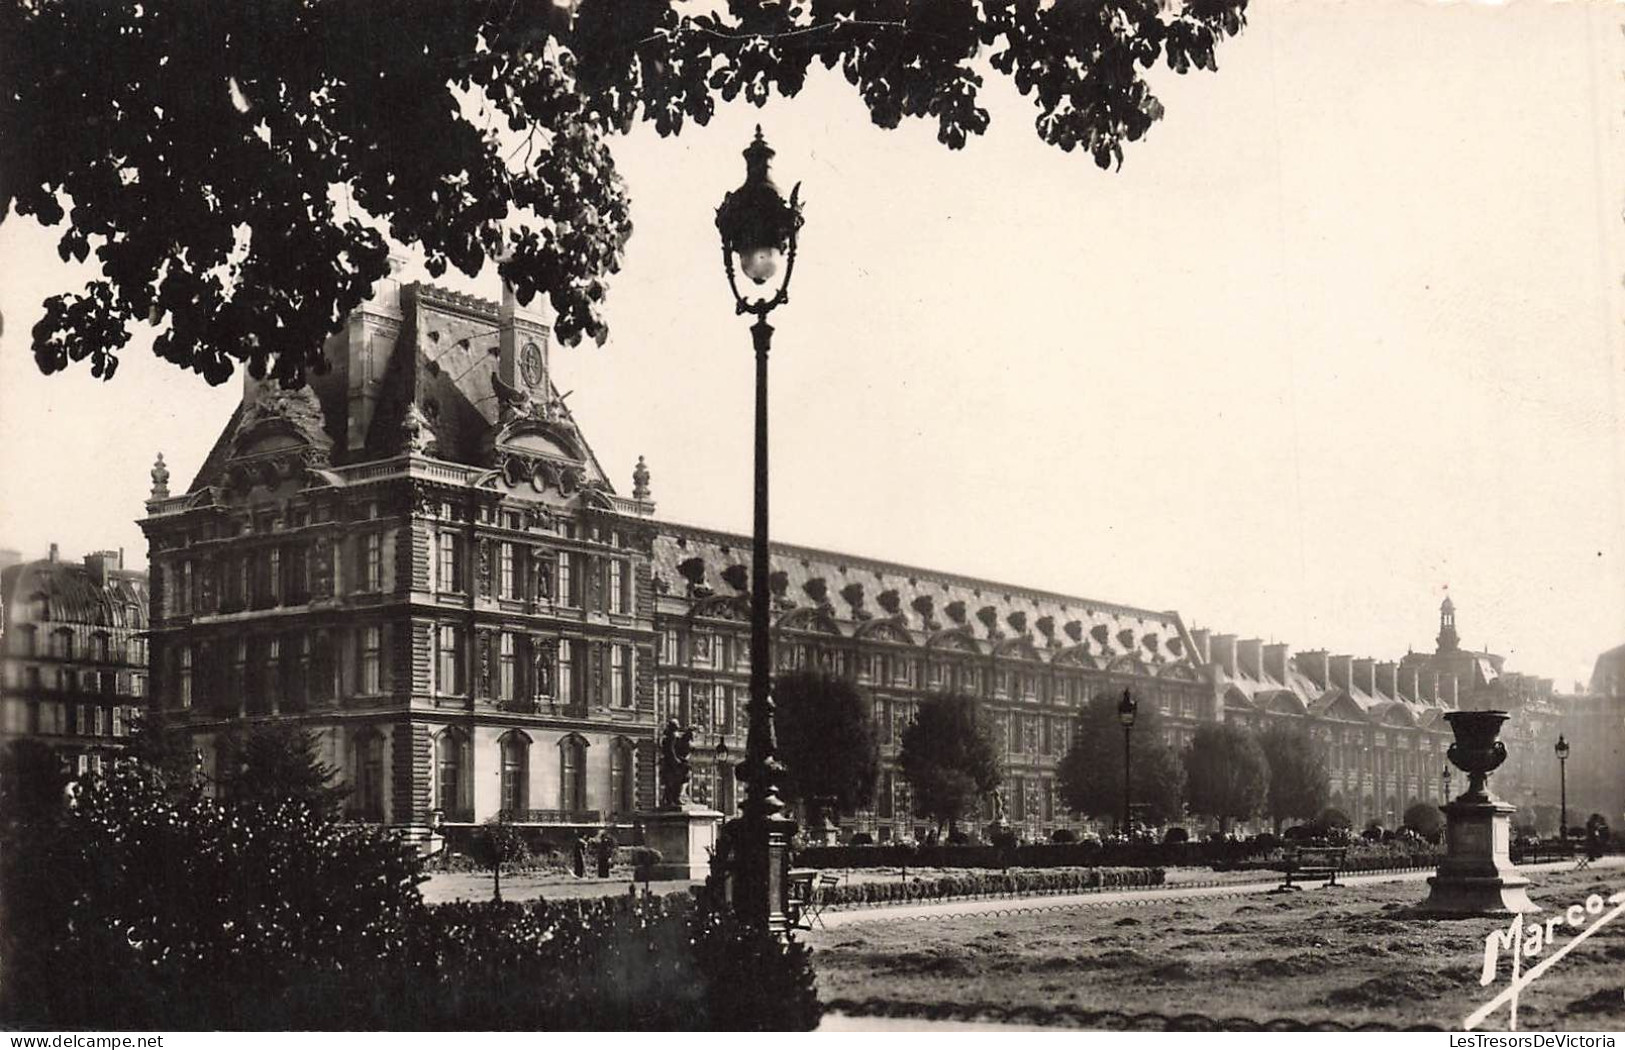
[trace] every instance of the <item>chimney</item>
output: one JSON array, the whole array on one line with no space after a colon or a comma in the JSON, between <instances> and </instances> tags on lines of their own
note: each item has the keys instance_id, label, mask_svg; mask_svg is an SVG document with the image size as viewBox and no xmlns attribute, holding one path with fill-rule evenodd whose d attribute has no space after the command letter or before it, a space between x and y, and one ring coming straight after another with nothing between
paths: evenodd
<instances>
[{"instance_id":1,"label":"chimney","mask_svg":"<svg viewBox=\"0 0 1625 1050\"><path fill-rule=\"evenodd\" d=\"M1353 658L1349 655L1334 655L1329 658L1329 671L1331 684L1349 693L1353 692L1352 672Z\"/></svg>"},{"instance_id":2,"label":"chimney","mask_svg":"<svg viewBox=\"0 0 1625 1050\"><path fill-rule=\"evenodd\" d=\"M7 548L0 548L0 570L22 563L22 558L21 552L15 549Z\"/></svg>"},{"instance_id":3,"label":"chimney","mask_svg":"<svg viewBox=\"0 0 1625 1050\"><path fill-rule=\"evenodd\" d=\"M1264 646L1263 651L1263 668L1270 678L1284 685L1287 681L1287 669L1290 657L1290 646L1286 643L1275 643Z\"/></svg>"},{"instance_id":4,"label":"chimney","mask_svg":"<svg viewBox=\"0 0 1625 1050\"><path fill-rule=\"evenodd\" d=\"M1212 636L1211 643L1213 662L1217 663L1226 675L1233 678L1237 676L1237 651L1236 636L1232 634L1220 634Z\"/></svg>"},{"instance_id":5,"label":"chimney","mask_svg":"<svg viewBox=\"0 0 1625 1050\"><path fill-rule=\"evenodd\" d=\"M49 546L48 560L52 563L58 562L60 555L58 543L52 542Z\"/></svg>"},{"instance_id":6,"label":"chimney","mask_svg":"<svg viewBox=\"0 0 1625 1050\"><path fill-rule=\"evenodd\" d=\"M1455 708L1459 707L1459 681L1457 675L1453 674L1440 675L1439 684L1440 697L1446 707Z\"/></svg>"},{"instance_id":7,"label":"chimney","mask_svg":"<svg viewBox=\"0 0 1625 1050\"><path fill-rule=\"evenodd\" d=\"M1403 698L1416 703L1422 702L1419 687L1419 678L1417 666L1413 664L1408 666L1401 666L1399 670L1398 691Z\"/></svg>"},{"instance_id":8,"label":"chimney","mask_svg":"<svg viewBox=\"0 0 1625 1050\"><path fill-rule=\"evenodd\" d=\"M1376 695L1375 662L1373 658L1361 658L1353 661L1353 682L1356 689L1370 695Z\"/></svg>"},{"instance_id":9,"label":"chimney","mask_svg":"<svg viewBox=\"0 0 1625 1050\"><path fill-rule=\"evenodd\" d=\"M123 568L122 551L103 550L93 552L84 556L84 563L100 586L104 588L108 585L110 571Z\"/></svg>"},{"instance_id":10,"label":"chimney","mask_svg":"<svg viewBox=\"0 0 1625 1050\"><path fill-rule=\"evenodd\" d=\"M346 448L352 452L364 449L382 390L384 378L402 326L400 274L406 262L404 257L392 254L389 258L389 274L376 283L371 297L353 311L346 322L342 352L331 355L342 361L347 404Z\"/></svg>"},{"instance_id":11,"label":"chimney","mask_svg":"<svg viewBox=\"0 0 1625 1050\"><path fill-rule=\"evenodd\" d=\"M1391 661L1385 661L1376 665L1375 671L1377 692L1391 698L1398 698L1396 673L1397 665Z\"/></svg>"},{"instance_id":12,"label":"chimney","mask_svg":"<svg viewBox=\"0 0 1625 1050\"><path fill-rule=\"evenodd\" d=\"M1258 639L1249 639L1237 642L1237 662L1243 674L1256 679L1262 679L1262 641Z\"/></svg>"},{"instance_id":13,"label":"chimney","mask_svg":"<svg viewBox=\"0 0 1625 1050\"><path fill-rule=\"evenodd\" d=\"M1193 629L1189 632L1192 642L1196 661L1204 665L1211 662L1210 629Z\"/></svg>"},{"instance_id":14,"label":"chimney","mask_svg":"<svg viewBox=\"0 0 1625 1050\"><path fill-rule=\"evenodd\" d=\"M1419 699L1427 703L1433 703L1437 700L1438 673L1433 671L1419 672L1418 679Z\"/></svg>"},{"instance_id":15,"label":"chimney","mask_svg":"<svg viewBox=\"0 0 1625 1050\"><path fill-rule=\"evenodd\" d=\"M1325 690L1328 686L1329 675L1328 656L1327 651L1322 649L1302 652L1298 653L1298 666L1318 689Z\"/></svg>"}]
</instances>

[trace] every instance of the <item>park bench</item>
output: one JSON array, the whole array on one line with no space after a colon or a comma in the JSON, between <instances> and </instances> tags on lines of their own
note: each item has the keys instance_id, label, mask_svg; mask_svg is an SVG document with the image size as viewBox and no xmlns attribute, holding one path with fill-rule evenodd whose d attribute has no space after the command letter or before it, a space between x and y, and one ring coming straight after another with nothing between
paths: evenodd
<instances>
[{"instance_id":1,"label":"park bench","mask_svg":"<svg viewBox=\"0 0 1625 1050\"><path fill-rule=\"evenodd\" d=\"M1345 846L1294 846L1287 848L1283 863L1280 868L1285 876L1279 890L1300 889L1304 887L1294 882L1295 878L1301 881L1323 880L1325 886L1338 886L1337 874L1342 869L1347 851Z\"/></svg>"}]
</instances>

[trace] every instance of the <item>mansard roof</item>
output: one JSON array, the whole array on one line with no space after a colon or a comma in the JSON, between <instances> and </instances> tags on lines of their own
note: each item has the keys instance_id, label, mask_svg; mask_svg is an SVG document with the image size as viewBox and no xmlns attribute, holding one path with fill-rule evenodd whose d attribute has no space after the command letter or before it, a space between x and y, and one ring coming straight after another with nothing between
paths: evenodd
<instances>
[{"instance_id":1,"label":"mansard roof","mask_svg":"<svg viewBox=\"0 0 1625 1050\"><path fill-rule=\"evenodd\" d=\"M819 609L848 635L890 632L891 641L948 648L953 638L969 638L979 652L998 651L1013 658L1066 651L1073 660L1102 666L1128 658L1139 661L1138 673L1151 673L1188 657L1191 642L1177 613L1145 609L797 545L772 545L770 579L777 616L794 609ZM659 522L652 554L657 594L691 600L748 593L751 540L745 535Z\"/></svg>"},{"instance_id":2,"label":"mansard roof","mask_svg":"<svg viewBox=\"0 0 1625 1050\"><path fill-rule=\"evenodd\" d=\"M84 564L43 559L9 567L0 576L0 600L5 605L7 626L17 627L35 621L35 600L43 597L48 623L145 629L148 622L148 575L143 571L108 568L105 585L98 570Z\"/></svg>"}]
</instances>

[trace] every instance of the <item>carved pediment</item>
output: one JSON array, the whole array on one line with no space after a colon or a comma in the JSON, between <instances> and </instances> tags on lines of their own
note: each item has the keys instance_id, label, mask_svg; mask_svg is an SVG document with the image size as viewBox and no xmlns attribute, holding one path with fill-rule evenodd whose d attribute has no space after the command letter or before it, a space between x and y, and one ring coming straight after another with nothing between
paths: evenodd
<instances>
[{"instance_id":1,"label":"carved pediment","mask_svg":"<svg viewBox=\"0 0 1625 1050\"><path fill-rule=\"evenodd\" d=\"M927 647L944 650L977 653L979 649L968 627L956 627L934 633L926 642Z\"/></svg>"},{"instance_id":2,"label":"carved pediment","mask_svg":"<svg viewBox=\"0 0 1625 1050\"><path fill-rule=\"evenodd\" d=\"M903 644L912 644L913 640L903 623L901 615L893 618L873 620L864 623L856 629L855 637Z\"/></svg>"}]
</instances>

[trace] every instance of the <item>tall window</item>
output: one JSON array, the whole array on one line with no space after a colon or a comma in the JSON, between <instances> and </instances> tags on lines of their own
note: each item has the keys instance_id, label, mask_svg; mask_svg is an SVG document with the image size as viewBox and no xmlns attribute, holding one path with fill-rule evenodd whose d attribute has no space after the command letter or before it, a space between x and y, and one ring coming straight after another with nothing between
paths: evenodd
<instances>
[{"instance_id":1,"label":"tall window","mask_svg":"<svg viewBox=\"0 0 1625 1050\"><path fill-rule=\"evenodd\" d=\"M575 642L570 639L561 639L558 645L558 663L556 681L557 696L560 703L567 706L573 704L576 695L575 682Z\"/></svg>"},{"instance_id":2,"label":"tall window","mask_svg":"<svg viewBox=\"0 0 1625 1050\"><path fill-rule=\"evenodd\" d=\"M587 798L585 777L586 755L586 743L579 736L571 735L564 738L560 744L561 759L560 764L561 775L560 808L568 812L578 812L585 809Z\"/></svg>"},{"instance_id":3,"label":"tall window","mask_svg":"<svg viewBox=\"0 0 1625 1050\"><path fill-rule=\"evenodd\" d=\"M447 592L459 592L463 590L463 578L461 562L461 548L460 537L451 532L442 532L438 539L439 548L438 553L438 589Z\"/></svg>"},{"instance_id":4,"label":"tall window","mask_svg":"<svg viewBox=\"0 0 1625 1050\"><path fill-rule=\"evenodd\" d=\"M468 796L467 757L468 737L459 730L447 729L437 738L436 805L446 812L447 819L462 821L470 819Z\"/></svg>"},{"instance_id":5,"label":"tall window","mask_svg":"<svg viewBox=\"0 0 1625 1050\"><path fill-rule=\"evenodd\" d=\"M244 698L246 684L248 660L248 642L246 638L239 637L234 647L227 693L226 697L221 698L221 702L234 709Z\"/></svg>"},{"instance_id":6,"label":"tall window","mask_svg":"<svg viewBox=\"0 0 1625 1050\"><path fill-rule=\"evenodd\" d=\"M263 648L264 664L261 676L262 687L269 703L275 705L281 700L283 678L281 661L282 653L282 643L279 637L273 636L266 641Z\"/></svg>"},{"instance_id":7,"label":"tall window","mask_svg":"<svg viewBox=\"0 0 1625 1050\"><path fill-rule=\"evenodd\" d=\"M512 599L518 597L516 582L516 556L515 545L510 542L502 542L499 549L498 596L505 599Z\"/></svg>"},{"instance_id":8,"label":"tall window","mask_svg":"<svg viewBox=\"0 0 1625 1050\"><path fill-rule=\"evenodd\" d=\"M528 809L528 758L529 738L516 731L504 736L500 742L500 808L514 819L523 819Z\"/></svg>"},{"instance_id":9,"label":"tall window","mask_svg":"<svg viewBox=\"0 0 1625 1050\"><path fill-rule=\"evenodd\" d=\"M283 602L285 594L283 575L282 553L280 547L271 547L268 554L268 560L267 585L272 605L278 605Z\"/></svg>"},{"instance_id":10,"label":"tall window","mask_svg":"<svg viewBox=\"0 0 1625 1050\"><path fill-rule=\"evenodd\" d=\"M669 665L679 663L678 634L676 628L665 628L662 633L661 642L661 653L660 658L662 663Z\"/></svg>"},{"instance_id":11,"label":"tall window","mask_svg":"<svg viewBox=\"0 0 1625 1050\"><path fill-rule=\"evenodd\" d=\"M609 563L608 576L608 596L609 612L616 614L625 613L627 604L625 590L626 584L626 564L619 559L611 559Z\"/></svg>"},{"instance_id":12,"label":"tall window","mask_svg":"<svg viewBox=\"0 0 1625 1050\"><path fill-rule=\"evenodd\" d=\"M457 695L465 692L464 659L461 628L451 624L442 624L439 630L439 690L442 694Z\"/></svg>"},{"instance_id":13,"label":"tall window","mask_svg":"<svg viewBox=\"0 0 1625 1050\"><path fill-rule=\"evenodd\" d=\"M382 588L382 536L376 532L369 532L362 537L362 557L361 590L365 592L376 592Z\"/></svg>"},{"instance_id":14,"label":"tall window","mask_svg":"<svg viewBox=\"0 0 1625 1050\"><path fill-rule=\"evenodd\" d=\"M376 730L366 729L359 733L355 739L355 815L364 820L381 821L383 816L384 765L383 740Z\"/></svg>"},{"instance_id":15,"label":"tall window","mask_svg":"<svg viewBox=\"0 0 1625 1050\"><path fill-rule=\"evenodd\" d=\"M509 632L502 632L499 637L499 659L498 663L499 679L499 699L510 700L517 698L517 668L515 635Z\"/></svg>"},{"instance_id":16,"label":"tall window","mask_svg":"<svg viewBox=\"0 0 1625 1050\"><path fill-rule=\"evenodd\" d=\"M176 608L181 614L187 614L192 611L193 603L193 564L188 560L181 563L177 591L174 597Z\"/></svg>"},{"instance_id":17,"label":"tall window","mask_svg":"<svg viewBox=\"0 0 1625 1050\"><path fill-rule=\"evenodd\" d=\"M611 706L618 708L628 708L632 706L632 696L629 668L630 659L628 646L615 645L610 647L611 665Z\"/></svg>"},{"instance_id":18,"label":"tall window","mask_svg":"<svg viewBox=\"0 0 1625 1050\"><path fill-rule=\"evenodd\" d=\"M180 650L179 685L179 702L182 709L191 708L193 701L193 650L191 646L182 646Z\"/></svg>"},{"instance_id":19,"label":"tall window","mask_svg":"<svg viewBox=\"0 0 1625 1050\"><path fill-rule=\"evenodd\" d=\"M367 626L361 631L361 673L360 692L366 695L373 695L382 691L381 671L382 657L382 631L380 626Z\"/></svg>"},{"instance_id":20,"label":"tall window","mask_svg":"<svg viewBox=\"0 0 1625 1050\"><path fill-rule=\"evenodd\" d=\"M575 607L580 605L579 597L577 593L573 569L574 555L567 551L559 551L558 559L556 602L568 606Z\"/></svg>"},{"instance_id":21,"label":"tall window","mask_svg":"<svg viewBox=\"0 0 1625 1050\"><path fill-rule=\"evenodd\" d=\"M615 741L610 750L610 811L617 814L635 811L634 782L634 753L631 743L623 739Z\"/></svg>"},{"instance_id":22,"label":"tall window","mask_svg":"<svg viewBox=\"0 0 1625 1050\"><path fill-rule=\"evenodd\" d=\"M50 656L61 659L69 659L72 655L72 634L67 628L61 628L51 634Z\"/></svg>"}]
</instances>

